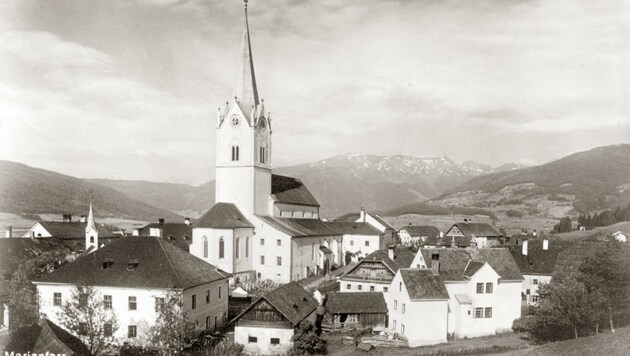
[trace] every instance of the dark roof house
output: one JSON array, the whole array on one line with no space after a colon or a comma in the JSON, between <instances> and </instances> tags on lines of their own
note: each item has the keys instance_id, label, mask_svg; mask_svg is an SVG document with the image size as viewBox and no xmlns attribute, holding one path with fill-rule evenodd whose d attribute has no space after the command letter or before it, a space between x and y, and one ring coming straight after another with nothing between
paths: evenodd
<instances>
[{"instance_id":1,"label":"dark roof house","mask_svg":"<svg viewBox=\"0 0 630 356\"><path fill-rule=\"evenodd\" d=\"M388 312L387 305L385 301L383 293L367 292L331 292L327 294L324 306L327 312L334 314L364 314L381 313L385 314Z\"/></svg>"},{"instance_id":2,"label":"dark roof house","mask_svg":"<svg viewBox=\"0 0 630 356\"><path fill-rule=\"evenodd\" d=\"M77 356L87 356L92 355L86 345L82 343L79 339L47 319L43 319L40 323L41 329L38 339L32 349L32 355L42 354Z\"/></svg>"},{"instance_id":3,"label":"dark roof house","mask_svg":"<svg viewBox=\"0 0 630 356\"><path fill-rule=\"evenodd\" d=\"M411 237L428 237L426 238L435 237L439 237L440 233L439 229L437 227L433 226L410 225L408 226L404 226L399 230L406 230Z\"/></svg>"},{"instance_id":4,"label":"dark roof house","mask_svg":"<svg viewBox=\"0 0 630 356\"><path fill-rule=\"evenodd\" d=\"M564 250L573 245L573 243L565 241L550 241L547 250L543 249L543 240L528 240L527 255L523 255L523 245L513 245L508 248L519 268L522 274L535 275L552 275L559 255Z\"/></svg>"},{"instance_id":5,"label":"dark roof house","mask_svg":"<svg viewBox=\"0 0 630 356\"><path fill-rule=\"evenodd\" d=\"M432 270L422 269L401 268L399 271L408 293L410 300L419 300L428 299L432 300L441 299L449 299L448 293L444 284L438 276L432 274Z\"/></svg>"},{"instance_id":6,"label":"dark roof house","mask_svg":"<svg viewBox=\"0 0 630 356\"><path fill-rule=\"evenodd\" d=\"M151 229L160 229L160 237L170 242L185 251L189 251L189 247L192 242L192 225L185 223L150 223L138 230L138 234L148 236L150 235Z\"/></svg>"},{"instance_id":7,"label":"dark roof house","mask_svg":"<svg viewBox=\"0 0 630 356\"><path fill-rule=\"evenodd\" d=\"M331 221L327 222L327 225L342 234L351 235L381 235L382 233L371 225L367 223L359 222L332 221Z\"/></svg>"},{"instance_id":8,"label":"dark roof house","mask_svg":"<svg viewBox=\"0 0 630 356\"><path fill-rule=\"evenodd\" d=\"M523 280L523 276L513 257L507 249L503 248L478 249L474 248L450 249L424 249L419 250L428 268L432 268L432 261L435 257L439 262L439 275L441 279L446 281L451 280L453 281L464 280L469 273L475 273L471 270L480 266L476 264L469 266L470 262L488 263L496 272L500 277L500 280L509 281Z\"/></svg>"},{"instance_id":9,"label":"dark roof house","mask_svg":"<svg viewBox=\"0 0 630 356\"><path fill-rule=\"evenodd\" d=\"M456 227L465 237L497 237L503 236L493 228L490 224L484 223L456 223L449 229L445 235L448 236Z\"/></svg>"}]
</instances>

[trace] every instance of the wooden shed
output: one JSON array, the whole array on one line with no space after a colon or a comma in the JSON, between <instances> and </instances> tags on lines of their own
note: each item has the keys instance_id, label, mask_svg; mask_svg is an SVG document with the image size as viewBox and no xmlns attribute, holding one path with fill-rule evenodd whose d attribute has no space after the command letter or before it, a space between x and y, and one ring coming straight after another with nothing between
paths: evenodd
<instances>
[{"instance_id":1,"label":"wooden shed","mask_svg":"<svg viewBox=\"0 0 630 356\"><path fill-rule=\"evenodd\" d=\"M326 312L322 325L324 329L333 330L359 328L366 328L370 327L376 330L384 329L387 327L388 309L382 292L332 292L327 294L324 305Z\"/></svg>"}]
</instances>

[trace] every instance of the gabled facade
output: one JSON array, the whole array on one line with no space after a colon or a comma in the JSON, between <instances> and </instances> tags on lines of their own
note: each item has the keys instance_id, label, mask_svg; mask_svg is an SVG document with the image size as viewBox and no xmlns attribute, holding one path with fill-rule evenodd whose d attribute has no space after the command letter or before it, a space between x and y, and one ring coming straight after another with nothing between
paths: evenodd
<instances>
[{"instance_id":1,"label":"gabled facade","mask_svg":"<svg viewBox=\"0 0 630 356\"><path fill-rule=\"evenodd\" d=\"M316 311L318 304L314 298L296 282L290 282L266 294L255 301L232 321L235 325L234 338L235 342L244 346L246 353L259 355L278 354L283 354L289 351L293 344L291 339L294 334L294 330L302 321L307 320L314 324L317 316Z\"/></svg>"},{"instance_id":2,"label":"gabled facade","mask_svg":"<svg viewBox=\"0 0 630 356\"><path fill-rule=\"evenodd\" d=\"M385 234L373 226L365 222L351 222L333 221L326 224L343 235L342 240L342 254L344 257L345 266L351 262L357 262L372 253L376 251L387 247Z\"/></svg>"},{"instance_id":3,"label":"gabled facade","mask_svg":"<svg viewBox=\"0 0 630 356\"><path fill-rule=\"evenodd\" d=\"M416 244L424 243L428 238L436 239L441 237L441 233L437 227L433 226L410 225L399 228L398 235L402 244L408 246Z\"/></svg>"},{"instance_id":4,"label":"gabled facade","mask_svg":"<svg viewBox=\"0 0 630 356\"><path fill-rule=\"evenodd\" d=\"M490 225L486 223L456 223L444 234L444 238L441 243L442 247L475 247L482 248L491 247L500 244L502 235L498 232Z\"/></svg>"},{"instance_id":5,"label":"gabled facade","mask_svg":"<svg viewBox=\"0 0 630 356\"><path fill-rule=\"evenodd\" d=\"M395 248L391 246L389 248L373 252L340 278L340 292L388 292L392 281L398 269L410 267L411 262L414 258L414 254L403 248Z\"/></svg>"}]
</instances>

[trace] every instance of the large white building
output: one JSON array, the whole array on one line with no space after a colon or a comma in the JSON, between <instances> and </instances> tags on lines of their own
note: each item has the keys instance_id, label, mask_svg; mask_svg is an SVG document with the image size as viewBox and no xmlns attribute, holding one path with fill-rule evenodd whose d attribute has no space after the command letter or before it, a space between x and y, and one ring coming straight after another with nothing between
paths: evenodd
<instances>
[{"instance_id":1,"label":"large white building","mask_svg":"<svg viewBox=\"0 0 630 356\"><path fill-rule=\"evenodd\" d=\"M266 279L285 283L319 273L327 273L332 267L343 263L342 246L342 234L332 228L320 219L318 202L299 179L272 174L272 140L271 119L259 94L256 81L246 6L245 8L245 28L242 39L240 69L233 95L218 112L216 122L216 204L193 225L193 235L190 250L192 254L233 274L235 280Z\"/></svg>"},{"instance_id":2,"label":"large white building","mask_svg":"<svg viewBox=\"0 0 630 356\"><path fill-rule=\"evenodd\" d=\"M53 322L60 325L59 312L64 304L71 299L77 285L85 285L92 286L103 300L105 307L113 312L117 319L119 327L113 334L120 342L129 342L133 344L145 337L148 329L156 323L159 305L170 292L182 293L184 310L186 314L197 322L198 329L211 331L227 322L228 302L228 280L231 275L195 257L158 237L146 236L123 237L48 274L33 282L37 287L40 303L40 312Z\"/></svg>"}]
</instances>

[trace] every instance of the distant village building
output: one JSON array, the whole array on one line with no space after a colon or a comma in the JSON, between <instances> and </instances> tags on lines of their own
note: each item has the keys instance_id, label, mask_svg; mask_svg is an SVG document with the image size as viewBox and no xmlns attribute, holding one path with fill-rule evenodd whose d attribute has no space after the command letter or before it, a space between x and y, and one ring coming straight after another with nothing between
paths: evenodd
<instances>
[{"instance_id":1,"label":"distant village building","mask_svg":"<svg viewBox=\"0 0 630 356\"><path fill-rule=\"evenodd\" d=\"M192 226L189 218L186 218L183 223L166 222L162 219L159 219L157 223L151 223L139 228L136 235L145 236L156 236L170 242L176 246L189 253L189 247L192 243Z\"/></svg>"},{"instance_id":2,"label":"distant village building","mask_svg":"<svg viewBox=\"0 0 630 356\"><path fill-rule=\"evenodd\" d=\"M621 231L618 231L612 234L612 235L615 240L623 243L627 242L627 234Z\"/></svg>"},{"instance_id":3,"label":"distant village building","mask_svg":"<svg viewBox=\"0 0 630 356\"><path fill-rule=\"evenodd\" d=\"M432 247L475 247L482 248L491 247L500 244L502 235L493 228L490 224L484 223L456 223L444 234L444 238L440 241L439 245Z\"/></svg>"},{"instance_id":4,"label":"distant village building","mask_svg":"<svg viewBox=\"0 0 630 356\"><path fill-rule=\"evenodd\" d=\"M115 234L96 223L93 211L92 204L90 204L89 211L87 216L81 216L80 221L72 221L72 215L68 214L63 214L63 221L38 221L21 237L25 238L57 238L62 240L73 250L79 252L91 252L108 243L120 237L122 235Z\"/></svg>"},{"instance_id":5,"label":"distant village building","mask_svg":"<svg viewBox=\"0 0 630 356\"><path fill-rule=\"evenodd\" d=\"M423 249L418 251L412 265L424 269L430 269L444 284L448 293L448 333L453 333L457 338L483 336L511 330L512 324L514 320L521 317L521 289L523 277L517 265L509 251L503 248L481 249L474 248L458 249ZM391 310L392 304L390 300L389 305ZM393 284L391 288L398 287Z\"/></svg>"},{"instance_id":6,"label":"distant village building","mask_svg":"<svg viewBox=\"0 0 630 356\"><path fill-rule=\"evenodd\" d=\"M355 222L359 223L363 222L369 224L378 230L384 235L385 239L385 244L391 244L396 243L397 233L394 227L381 217L376 214L371 214L367 212L362 208L359 213L352 213L346 214L334 220L337 222Z\"/></svg>"},{"instance_id":7,"label":"distant village building","mask_svg":"<svg viewBox=\"0 0 630 356\"><path fill-rule=\"evenodd\" d=\"M295 328L302 322L306 320L316 324L318 302L311 295L296 282L290 282L264 295L255 301L232 321L235 325L234 336L234 341L244 346L247 353L259 355L276 354L283 354L289 351L293 345L292 338Z\"/></svg>"},{"instance_id":8,"label":"distant village building","mask_svg":"<svg viewBox=\"0 0 630 356\"><path fill-rule=\"evenodd\" d=\"M382 292L387 293L394 277L399 268L409 268L415 256L414 253L402 247L389 246L387 249L380 250L373 252L355 266L340 278L340 291L345 292Z\"/></svg>"},{"instance_id":9,"label":"distant village building","mask_svg":"<svg viewBox=\"0 0 630 356\"><path fill-rule=\"evenodd\" d=\"M344 257L344 266L352 262L356 262L377 250L384 248L388 245L385 234L369 223L363 222L355 222L333 221L326 224L342 234L342 253Z\"/></svg>"},{"instance_id":10,"label":"distant village building","mask_svg":"<svg viewBox=\"0 0 630 356\"><path fill-rule=\"evenodd\" d=\"M557 258L562 251L570 246L570 243L564 242L565 243L545 240L524 240L521 245L508 247L524 278L521 291L522 303L525 305L537 305L539 301L538 289L541 284L550 282L552 277Z\"/></svg>"},{"instance_id":11,"label":"distant village building","mask_svg":"<svg viewBox=\"0 0 630 356\"><path fill-rule=\"evenodd\" d=\"M242 38L240 70L236 83L233 97L218 111L216 123L216 205L194 224L190 253L235 275L234 281L251 278L266 279L282 283L298 280L316 274L327 274L332 268L343 264L342 245L342 235L320 220L318 202L299 179L272 174L272 152L271 119L258 92L254 70L246 7L245 10L245 27Z\"/></svg>"},{"instance_id":12,"label":"distant village building","mask_svg":"<svg viewBox=\"0 0 630 356\"><path fill-rule=\"evenodd\" d=\"M410 347L414 347L447 342L449 315L449 294L444 284L437 273L433 274L431 270L423 269L400 268L397 272L391 284L389 295L389 329L405 337L408 341Z\"/></svg>"},{"instance_id":13,"label":"distant village building","mask_svg":"<svg viewBox=\"0 0 630 356\"><path fill-rule=\"evenodd\" d=\"M436 239L442 237L442 234L436 226L409 225L401 228L398 233L401 243L408 246L416 244L423 243L429 238Z\"/></svg>"},{"instance_id":14,"label":"distant village building","mask_svg":"<svg viewBox=\"0 0 630 356\"><path fill-rule=\"evenodd\" d=\"M159 307L169 292L182 292L184 310L190 317L197 321L199 330L214 330L227 322L228 302L228 280L231 275L156 237L144 236L129 236L120 239L53 271L33 282L37 287L40 303L40 313L58 325L58 314L65 303L69 301L77 285L85 285L92 286L102 298L107 308L111 308L118 319L119 329L114 335L121 342L127 341L133 344L145 335L149 327L155 324Z\"/></svg>"},{"instance_id":15,"label":"distant village building","mask_svg":"<svg viewBox=\"0 0 630 356\"><path fill-rule=\"evenodd\" d=\"M2 257L0 260L0 329L6 327L10 327L10 283L13 275L24 261L33 260L45 253L57 252L62 255L65 255L68 261L73 260L76 254L71 248L67 246L63 240L55 238L41 238L37 239L17 238L2 238L0 241L0 249Z\"/></svg>"},{"instance_id":16,"label":"distant village building","mask_svg":"<svg viewBox=\"0 0 630 356\"><path fill-rule=\"evenodd\" d=\"M328 330L359 329L371 328L375 331L384 330L387 328L388 310L383 293L365 292L331 292L326 295L326 299L324 304L325 312L322 327Z\"/></svg>"}]
</instances>

